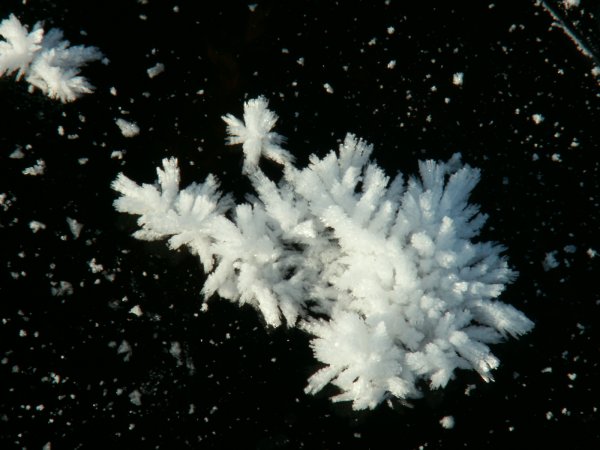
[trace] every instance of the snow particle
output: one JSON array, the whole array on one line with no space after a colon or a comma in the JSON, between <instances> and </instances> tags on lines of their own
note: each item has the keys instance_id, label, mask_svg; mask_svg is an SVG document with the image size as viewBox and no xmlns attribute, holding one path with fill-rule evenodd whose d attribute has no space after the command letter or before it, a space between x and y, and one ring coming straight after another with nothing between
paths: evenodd
<instances>
[{"instance_id":1,"label":"snow particle","mask_svg":"<svg viewBox=\"0 0 600 450\"><path fill-rule=\"evenodd\" d=\"M539 124L543 122L545 119L545 118L542 114L536 113L531 116L532 119L535 124Z\"/></svg>"},{"instance_id":2,"label":"snow particle","mask_svg":"<svg viewBox=\"0 0 600 450\"><path fill-rule=\"evenodd\" d=\"M36 161L36 164L23 170L22 172L24 175L33 176L38 176L44 174L46 167L44 159L40 159Z\"/></svg>"},{"instance_id":3,"label":"snow particle","mask_svg":"<svg viewBox=\"0 0 600 450\"><path fill-rule=\"evenodd\" d=\"M165 66L161 63L157 63L152 67L147 69L147 73L149 78L153 78L160 74L165 70Z\"/></svg>"},{"instance_id":4,"label":"snow particle","mask_svg":"<svg viewBox=\"0 0 600 450\"><path fill-rule=\"evenodd\" d=\"M141 399L142 395L139 390L134 390L129 394L129 398L131 403L137 406L141 406L142 402Z\"/></svg>"},{"instance_id":5,"label":"snow particle","mask_svg":"<svg viewBox=\"0 0 600 450\"><path fill-rule=\"evenodd\" d=\"M113 151L112 151L110 156L112 160L113 159L122 160L124 156L124 151L120 150L115 150Z\"/></svg>"},{"instance_id":6,"label":"snow particle","mask_svg":"<svg viewBox=\"0 0 600 450\"><path fill-rule=\"evenodd\" d=\"M446 429L451 429L453 428L455 424L455 420L453 416L445 416L439 421L442 427Z\"/></svg>"},{"instance_id":7,"label":"snow particle","mask_svg":"<svg viewBox=\"0 0 600 450\"><path fill-rule=\"evenodd\" d=\"M138 305L134 305L128 312L138 317L142 316L143 314L143 312L140 306Z\"/></svg>"},{"instance_id":8,"label":"snow particle","mask_svg":"<svg viewBox=\"0 0 600 450\"><path fill-rule=\"evenodd\" d=\"M119 128L123 136L129 138L133 137L139 134L140 130L136 123L127 121L119 117L115 122Z\"/></svg>"},{"instance_id":9,"label":"snow particle","mask_svg":"<svg viewBox=\"0 0 600 450\"><path fill-rule=\"evenodd\" d=\"M463 85L464 77L464 73L462 72L456 72L458 73L454 73L452 79L452 83L456 86L461 86Z\"/></svg>"},{"instance_id":10,"label":"snow particle","mask_svg":"<svg viewBox=\"0 0 600 450\"><path fill-rule=\"evenodd\" d=\"M132 356L133 350L129 343L125 340L123 340L119 346L117 350L118 355L123 355L123 361L128 362Z\"/></svg>"},{"instance_id":11,"label":"snow particle","mask_svg":"<svg viewBox=\"0 0 600 450\"><path fill-rule=\"evenodd\" d=\"M14 150L14 151L10 153L9 158L12 159L20 159L24 158L25 155L20 147L19 147Z\"/></svg>"},{"instance_id":12,"label":"snow particle","mask_svg":"<svg viewBox=\"0 0 600 450\"><path fill-rule=\"evenodd\" d=\"M71 283L67 281L60 281L59 283L53 282L53 284L51 288L51 294L58 297L70 295L74 294L73 293L73 287Z\"/></svg>"},{"instance_id":13,"label":"snow particle","mask_svg":"<svg viewBox=\"0 0 600 450\"><path fill-rule=\"evenodd\" d=\"M29 224L29 228L34 232L32 233L37 233L38 231L46 229L46 225L43 223L35 220L31 220Z\"/></svg>"},{"instance_id":14,"label":"snow particle","mask_svg":"<svg viewBox=\"0 0 600 450\"><path fill-rule=\"evenodd\" d=\"M557 268L560 264L558 260L556 258L557 251L554 251L546 253L543 263L543 267L545 271L548 271L552 269Z\"/></svg>"},{"instance_id":15,"label":"snow particle","mask_svg":"<svg viewBox=\"0 0 600 450\"><path fill-rule=\"evenodd\" d=\"M66 220L74 239L76 239L79 237L82 230L83 226L81 223L77 222L77 220L67 217Z\"/></svg>"},{"instance_id":16,"label":"snow particle","mask_svg":"<svg viewBox=\"0 0 600 450\"><path fill-rule=\"evenodd\" d=\"M92 260L88 262L88 265L92 273L98 273L103 271L104 269L102 264L99 264L97 263L95 258L92 259Z\"/></svg>"},{"instance_id":17,"label":"snow particle","mask_svg":"<svg viewBox=\"0 0 600 450\"><path fill-rule=\"evenodd\" d=\"M565 9L568 9L580 6L580 0L563 0L563 2L562 3Z\"/></svg>"}]
</instances>

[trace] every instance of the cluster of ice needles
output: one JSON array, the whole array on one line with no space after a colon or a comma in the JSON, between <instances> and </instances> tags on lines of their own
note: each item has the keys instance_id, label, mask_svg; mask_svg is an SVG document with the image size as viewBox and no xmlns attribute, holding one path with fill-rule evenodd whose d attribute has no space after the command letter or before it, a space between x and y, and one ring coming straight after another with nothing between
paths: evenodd
<instances>
[{"instance_id":1,"label":"cluster of ice needles","mask_svg":"<svg viewBox=\"0 0 600 450\"><path fill-rule=\"evenodd\" d=\"M204 181L181 188L178 161L174 158L163 160L156 183L138 185L121 173L112 185L121 195L114 203L117 210L139 216L135 238L147 240L167 239L171 249L186 247L200 258L207 276L202 291L206 299L216 296L256 308L269 326L298 326L311 335L313 353L324 366L309 378L306 392L316 393L330 383L340 389L335 401L352 401L355 409L373 408L387 398L409 399L419 397L423 380L433 388L444 387L458 369L472 369L488 382L499 363L488 347L510 336L516 337L529 331L534 324L521 312L498 298L515 276L502 254L503 246L477 239L487 217L467 199L480 178L479 170L462 164L458 153L447 162L419 161L419 176L404 178L399 174L392 179L370 159L373 147L349 133L338 148L321 158L312 154L308 167L296 168L292 155L281 147L283 138L272 130L278 118L269 108L266 99L261 97L245 102L243 122L231 115L225 116L231 145L241 144L244 157L243 169L256 193L238 205L231 195L220 193L218 179L210 173ZM261 156L272 160L281 166L281 178L273 181L260 168Z\"/></svg>"}]
</instances>

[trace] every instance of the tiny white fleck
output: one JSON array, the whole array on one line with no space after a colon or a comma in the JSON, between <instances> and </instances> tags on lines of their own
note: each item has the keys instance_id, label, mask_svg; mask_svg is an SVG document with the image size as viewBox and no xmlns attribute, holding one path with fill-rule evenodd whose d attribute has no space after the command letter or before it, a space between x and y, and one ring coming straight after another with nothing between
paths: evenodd
<instances>
[{"instance_id":1,"label":"tiny white fleck","mask_svg":"<svg viewBox=\"0 0 600 450\"><path fill-rule=\"evenodd\" d=\"M79 237L79 236L83 227L83 225L76 220L68 217L66 219L70 230L75 240Z\"/></svg>"},{"instance_id":2,"label":"tiny white fleck","mask_svg":"<svg viewBox=\"0 0 600 450\"><path fill-rule=\"evenodd\" d=\"M141 400L141 396L142 394L137 390L133 390L129 395L129 396L131 403L137 406L139 406L142 404Z\"/></svg>"},{"instance_id":3,"label":"tiny white fleck","mask_svg":"<svg viewBox=\"0 0 600 450\"><path fill-rule=\"evenodd\" d=\"M32 233L37 233L38 231L43 230L47 227L46 226L44 223L34 220L31 220L29 224L30 229L34 232Z\"/></svg>"},{"instance_id":4,"label":"tiny white fleck","mask_svg":"<svg viewBox=\"0 0 600 450\"><path fill-rule=\"evenodd\" d=\"M25 175L36 176L41 175L45 172L46 164L45 166L45 161L42 159L36 160L36 164L23 170L22 173Z\"/></svg>"},{"instance_id":5,"label":"tiny white fleck","mask_svg":"<svg viewBox=\"0 0 600 450\"><path fill-rule=\"evenodd\" d=\"M147 69L147 73L149 78L154 78L165 70L165 66L161 63L158 63L153 66Z\"/></svg>"},{"instance_id":6,"label":"tiny white fleck","mask_svg":"<svg viewBox=\"0 0 600 450\"><path fill-rule=\"evenodd\" d=\"M441 426L446 429L451 429L453 428L455 424L455 420L453 416L444 416L440 421Z\"/></svg>"},{"instance_id":7,"label":"tiny white fleck","mask_svg":"<svg viewBox=\"0 0 600 450\"><path fill-rule=\"evenodd\" d=\"M119 118L115 121L121 132L124 137L133 137L139 134L140 130L136 123L127 121L121 118Z\"/></svg>"},{"instance_id":8,"label":"tiny white fleck","mask_svg":"<svg viewBox=\"0 0 600 450\"><path fill-rule=\"evenodd\" d=\"M532 119L535 124L539 124L545 120L545 118L542 114L536 113L531 116Z\"/></svg>"},{"instance_id":9,"label":"tiny white fleck","mask_svg":"<svg viewBox=\"0 0 600 450\"><path fill-rule=\"evenodd\" d=\"M122 160L124 155L124 151L120 150L115 150L111 152L111 159L115 159Z\"/></svg>"},{"instance_id":10,"label":"tiny white fleck","mask_svg":"<svg viewBox=\"0 0 600 450\"><path fill-rule=\"evenodd\" d=\"M140 306L138 305L134 305L129 311L130 313L135 315L135 316L139 317L143 315L143 312Z\"/></svg>"},{"instance_id":11,"label":"tiny white fleck","mask_svg":"<svg viewBox=\"0 0 600 450\"><path fill-rule=\"evenodd\" d=\"M464 73L462 72L456 72L458 73L454 73L452 79L452 83L456 86L461 86L463 85L464 77Z\"/></svg>"}]
</instances>

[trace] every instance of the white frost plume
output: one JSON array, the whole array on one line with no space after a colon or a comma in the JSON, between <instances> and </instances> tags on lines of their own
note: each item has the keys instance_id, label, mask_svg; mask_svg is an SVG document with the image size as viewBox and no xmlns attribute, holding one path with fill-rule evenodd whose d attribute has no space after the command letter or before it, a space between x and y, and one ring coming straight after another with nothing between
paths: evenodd
<instances>
[{"instance_id":1,"label":"white frost plume","mask_svg":"<svg viewBox=\"0 0 600 450\"><path fill-rule=\"evenodd\" d=\"M0 24L0 34L6 41L0 41L0 76L6 75L10 75L17 71L16 76L17 80L21 79L27 71L29 66L42 47L42 42L44 31L40 23L36 24L30 33L26 27L22 26L19 20L12 13L8 19L3 20Z\"/></svg>"},{"instance_id":2,"label":"white frost plume","mask_svg":"<svg viewBox=\"0 0 600 450\"><path fill-rule=\"evenodd\" d=\"M199 256L208 275L202 291L206 298L216 295L241 304L250 304L258 310L268 325L298 326L313 336L311 348L323 367L309 379L306 391L314 394L330 383L340 390L333 401L351 401L355 409L373 408L387 398L406 399L420 397L420 380L427 381L432 389L444 387L459 368L474 370L487 382L499 364L488 345L529 332L534 324L519 310L497 300L505 287L515 276L502 255L503 246L477 239L487 217L467 200L479 179L479 171L461 163L458 153L447 162L420 161L419 176L404 180L400 174L391 179L371 159L372 147L349 133L337 151L320 158L312 154L309 166L298 170L289 154L278 146L283 139L272 131L277 117L269 110L263 97L245 103L244 122L230 115L224 117L230 135L229 144L244 144L244 169L257 194L236 207L229 195L221 196L215 177L209 174L205 182L179 189L179 169L175 159L164 160L156 185L138 185L121 174L112 185L121 195L114 204L118 211L139 215L137 238L151 240L168 238L172 249L185 245ZM281 180L273 181L258 166L261 155L283 164Z\"/></svg>"},{"instance_id":3,"label":"white frost plume","mask_svg":"<svg viewBox=\"0 0 600 450\"><path fill-rule=\"evenodd\" d=\"M26 81L34 88L38 88L45 94L64 103L73 101L84 94L93 92L93 86L83 77L79 75L81 67L91 62L102 58L102 54L96 47L75 46L71 47L69 42L63 39L62 31L58 29L51 29L45 34L41 24L37 23L31 32L12 14L0 23L0 34L6 41L0 41L0 75L10 75L15 72L17 80L25 76Z\"/></svg>"},{"instance_id":4,"label":"white frost plume","mask_svg":"<svg viewBox=\"0 0 600 450\"><path fill-rule=\"evenodd\" d=\"M138 223L142 228L133 235L139 239L155 240L171 236L169 241L171 248L175 249L185 244L201 258L207 271L212 270L212 259L211 238L207 226L217 218L223 217L223 213L231 207L232 201L228 196L222 197L218 190L218 183L215 177L210 174L203 184L192 184L183 190L179 191L179 172L177 159L163 159L163 169L157 169L158 186L144 184L140 186L121 174L113 183L112 187L123 195L115 203L115 208L119 211L139 215Z\"/></svg>"},{"instance_id":5,"label":"white frost plume","mask_svg":"<svg viewBox=\"0 0 600 450\"><path fill-rule=\"evenodd\" d=\"M271 131L278 119L277 115L268 109L268 101L262 96L246 102L244 106L244 122L229 114L222 118L228 124L227 128L229 135L229 145L242 144L245 159L243 169L246 174L255 171L261 156L265 157L281 164L293 162L293 156L278 145L283 142L283 137L276 133Z\"/></svg>"}]
</instances>

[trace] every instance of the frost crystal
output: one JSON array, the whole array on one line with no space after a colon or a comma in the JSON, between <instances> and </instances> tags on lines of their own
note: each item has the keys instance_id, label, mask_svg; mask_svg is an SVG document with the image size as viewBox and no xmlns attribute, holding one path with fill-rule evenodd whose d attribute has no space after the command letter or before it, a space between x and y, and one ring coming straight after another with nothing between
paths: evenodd
<instances>
[{"instance_id":1,"label":"frost crystal","mask_svg":"<svg viewBox=\"0 0 600 450\"><path fill-rule=\"evenodd\" d=\"M63 39L63 34L61 30L53 28L45 34L41 23L36 23L30 33L12 13L9 18L0 22L0 36L5 39L0 41L0 76L16 73L16 79L19 80L24 77L31 87L40 89L43 93L54 99L58 99L64 103L75 100L82 94L93 92L93 86L83 77L79 75L80 68L88 63L103 58L101 53L96 47L75 46L70 48L70 43Z\"/></svg>"},{"instance_id":2,"label":"frost crystal","mask_svg":"<svg viewBox=\"0 0 600 450\"><path fill-rule=\"evenodd\" d=\"M277 119L262 96L244 104L244 122L230 115L223 117L228 126L230 144L243 144L244 168L257 194L245 203L236 206L229 195L221 196L215 176L209 175L204 182L180 189L177 159L164 159L155 185L138 185L120 173L112 187L122 195L114 202L118 211L139 215L140 229L133 234L139 239L154 240L167 238L171 248L187 247L198 255L208 276L202 291L206 298L215 295L258 309L269 326L298 326L313 336L311 347L323 367L309 378L306 391L314 394L330 383L340 389L333 401L351 401L355 409L373 408L387 398L411 399L420 396L419 381L426 380L432 388L444 387L458 369L473 369L487 382L499 363L487 345L528 332L534 324L521 312L497 299L506 285L516 276L502 255L502 246L476 239L487 218L467 198L479 179L479 171L461 163L458 153L447 162L424 161L419 163L420 176L404 180L400 174L391 180L370 158L372 147L349 133L337 151L320 158L313 155L307 168L295 168L291 155L279 147L283 138L271 131ZM282 164L283 177L277 183L266 176L258 165L261 155Z\"/></svg>"}]
</instances>

